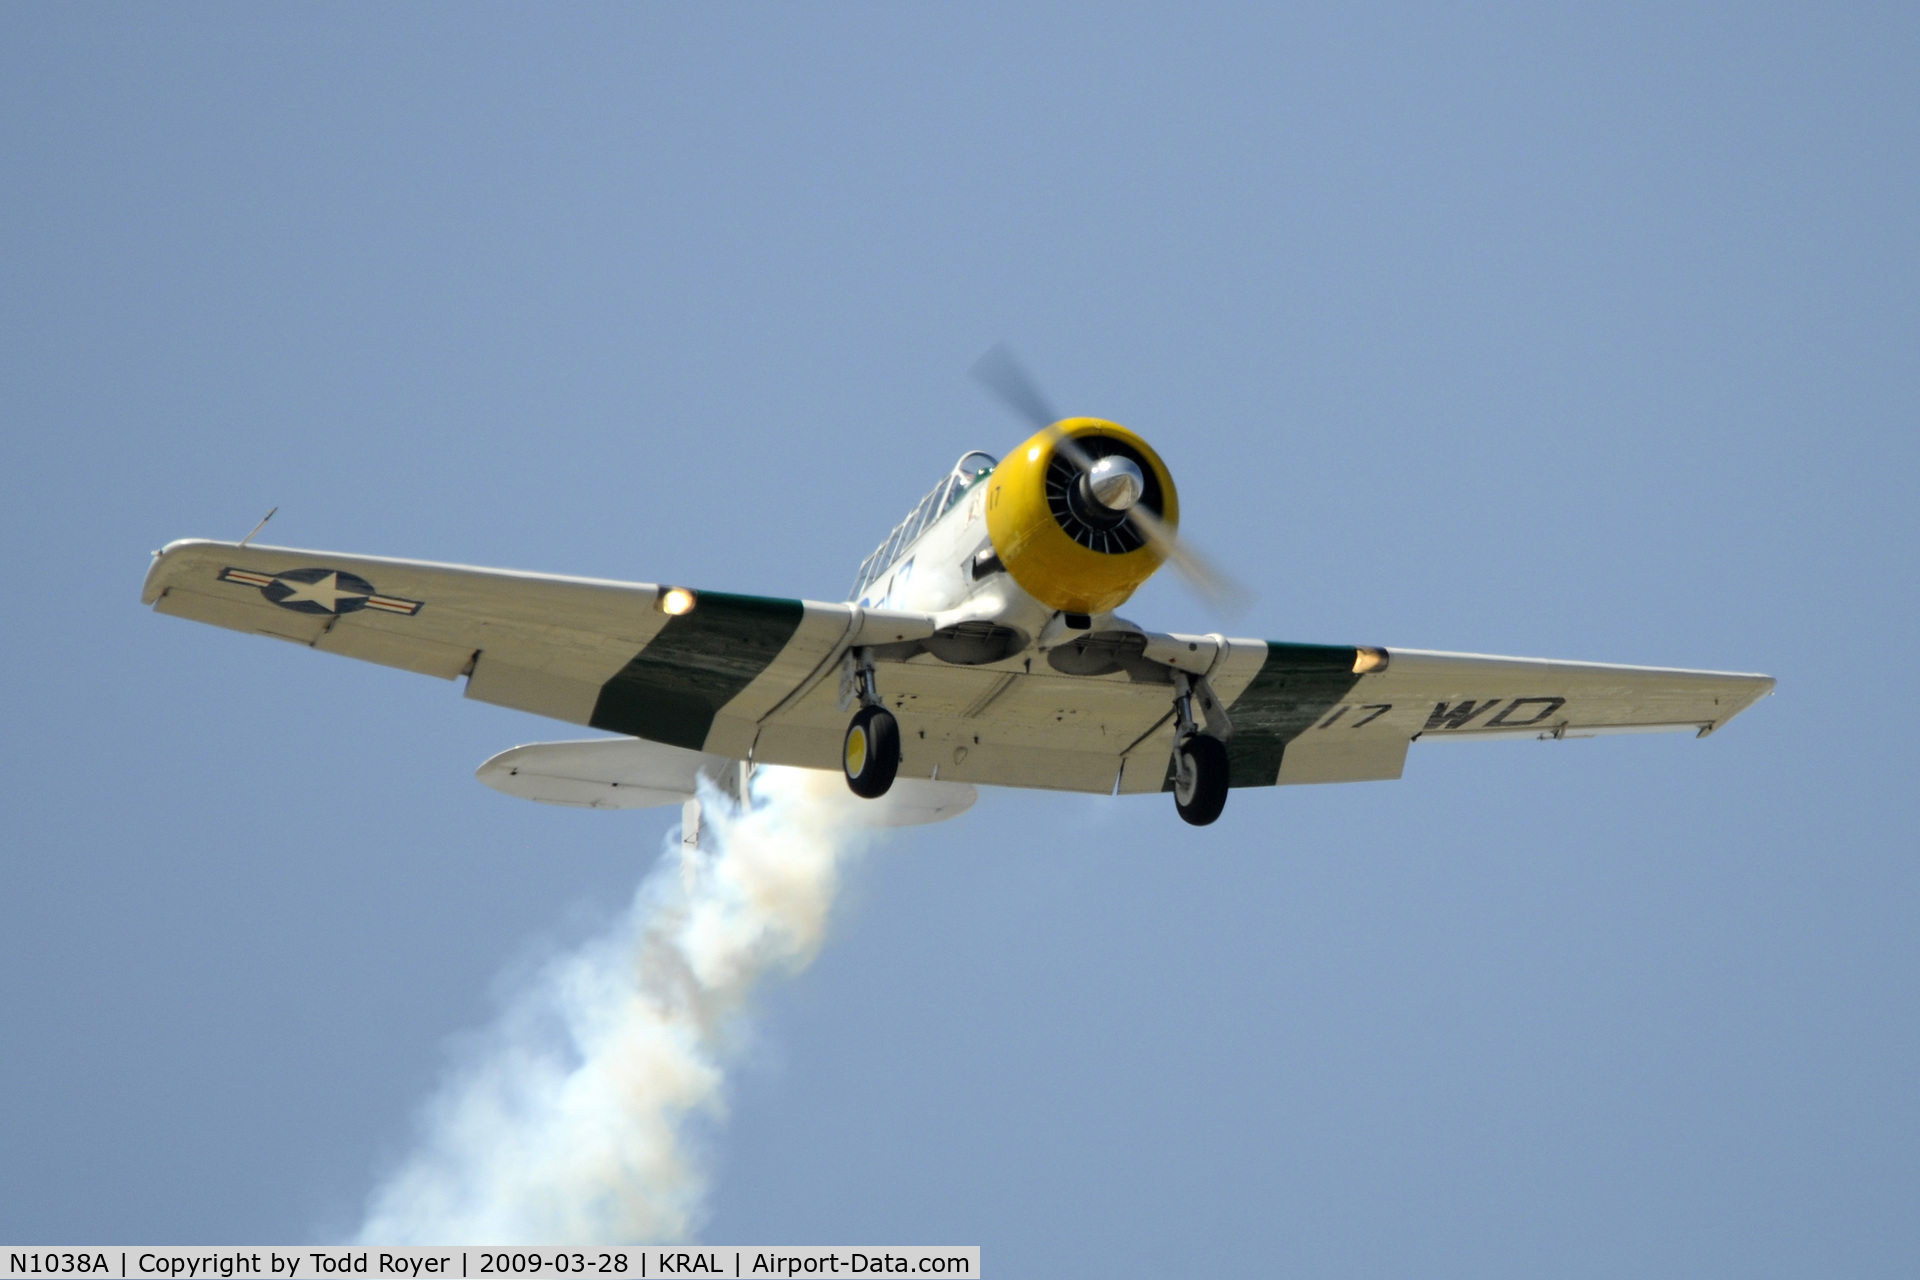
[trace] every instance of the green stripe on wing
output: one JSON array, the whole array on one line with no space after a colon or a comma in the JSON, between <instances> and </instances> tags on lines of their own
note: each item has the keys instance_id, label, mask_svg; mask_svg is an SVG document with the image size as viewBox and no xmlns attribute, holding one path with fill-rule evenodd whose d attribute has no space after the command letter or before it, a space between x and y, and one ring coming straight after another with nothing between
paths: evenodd
<instances>
[{"instance_id":1,"label":"green stripe on wing","mask_svg":"<svg viewBox=\"0 0 1920 1280\"><path fill-rule=\"evenodd\" d=\"M1227 745L1232 787L1273 785L1277 781L1286 745L1315 724L1343 699L1359 678L1353 671L1358 651L1351 646L1325 646L1267 642L1267 655L1259 672L1227 710L1234 729ZM1173 788L1173 763L1170 759L1165 791Z\"/></svg>"},{"instance_id":2,"label":"green stripe on wing","mask_svg":"<svg viewBox=\"0 0 1920 1280\"><path fill-rule=\"evenodd\" d=\"M693 611L670 619L660 633L602 688L589 723L592 727L697 750L703 747L715 716L773 662L796 632L805 611L801 601L701 591Z\"/></svg>"}]
</instances>

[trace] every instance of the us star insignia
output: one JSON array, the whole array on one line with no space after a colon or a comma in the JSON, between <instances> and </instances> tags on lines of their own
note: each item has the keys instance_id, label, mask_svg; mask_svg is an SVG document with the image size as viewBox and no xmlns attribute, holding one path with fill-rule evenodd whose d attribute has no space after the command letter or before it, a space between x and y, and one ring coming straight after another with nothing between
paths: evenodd
<instances>
[{"instance_id":1,"label":"us star insignia","mask_svg":"<svg viewBox=\"0 0 1920 1280\"><path fill-rule=\"evenodd\" d=\"M423 602L378 594L367 580L349 572L319 567L302 568L267 574L227 566L219 576L221 581L256 587L267 600L281 607L309 614L338 615L366 609L411 616L423 608Z\"/></svg>"}]
</instances>

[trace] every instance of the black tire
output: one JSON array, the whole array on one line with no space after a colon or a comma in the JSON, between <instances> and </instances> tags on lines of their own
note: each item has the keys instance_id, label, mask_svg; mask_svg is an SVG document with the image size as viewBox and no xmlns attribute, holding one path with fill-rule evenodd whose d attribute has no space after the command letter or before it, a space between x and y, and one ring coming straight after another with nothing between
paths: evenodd
<instances>
[{"instance_id":1,"label":"black tire","mask_svg":"<svg viewBox=\"0 0 1920 1280\"><path fill-rule=\"evenodd\" d=\"M843 743L843 769L850 788L857 795L870 799L879 798L887 793L896 775L900 760L900 731L895 717L882 706L864 706L854 715Z\"/></svg>"},{"instance_id":2,"label":"black tire","mask_svg":"<svg viewBox=\"0 0 1920 1280\"><path fill-rule=\"evenodd\" d=\"M1212 823L1219 817L1227 800L1230 782L1230 768L1226 749L1220 740L1204 735L1196 735L1177 747L1174 791L1177 810L1181 818L1191 825L1204 826Z\"/></svg>"}]
</instances>

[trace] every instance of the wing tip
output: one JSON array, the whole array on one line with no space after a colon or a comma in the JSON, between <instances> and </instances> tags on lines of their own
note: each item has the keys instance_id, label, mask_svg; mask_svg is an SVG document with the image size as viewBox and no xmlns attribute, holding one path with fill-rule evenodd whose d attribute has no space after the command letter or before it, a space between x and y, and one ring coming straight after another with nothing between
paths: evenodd
<instances>
[{"instance_id":1,"label":"wing tip","mask_svg":"<svg viewBox=\"0 0 1920 1280\"><path fill-rule=\"evenodd\" d=\"M142 588L142 604L149 605L156 603L169 584L164 578L170 563L182 555L213 548L238 549L239 543L201 538L181 538L169 542L151 553L151 561Z\"/></svg>"}]
</instances>

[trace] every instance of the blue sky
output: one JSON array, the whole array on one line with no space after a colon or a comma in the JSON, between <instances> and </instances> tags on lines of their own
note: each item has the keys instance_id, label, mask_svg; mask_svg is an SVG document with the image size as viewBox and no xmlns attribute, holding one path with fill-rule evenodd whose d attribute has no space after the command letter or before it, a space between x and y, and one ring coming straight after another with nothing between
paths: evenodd
<instances>
[{"instance_id":1,"label":"blue sky","mask_svg":"<svg viewBox=\"0 0 1920 1280\"><path fill-rule=\"evenodd\" d=\"M1024 432L964 376L991 342L1011 339L1065 410L1117 418L1152 439L1180 481L1184 528L1258 594L1242 634L1767 671L1781 690L1715 738L1415 748L1402 782L1236 793L1220 825L1193 831L1164 802L996 792L959 822L905 835L867 859L815 969L769 996L712 1152L709 1240L981 1243L996 1274L1278 1269L1325 1275L1894 1275L1919 1247L1915 679L1916 20L1905 7L935 7L12 7L0 16L0 277L6 828L0 871L0 1234L15 1241L286 1241L344 1235L456 1049L532 966L620 910L673 818L548 810L490 793L470 773L495 750L572 730L460 699L455 686L150 615L136 601L147 552L178 536L240 537L273 504L277 543L837 600L868 550L962 451L1008 449ZM1153 582L1126 612L1166 630L1220 625L1174 584Z\"/></svg>"}]
</instances>

